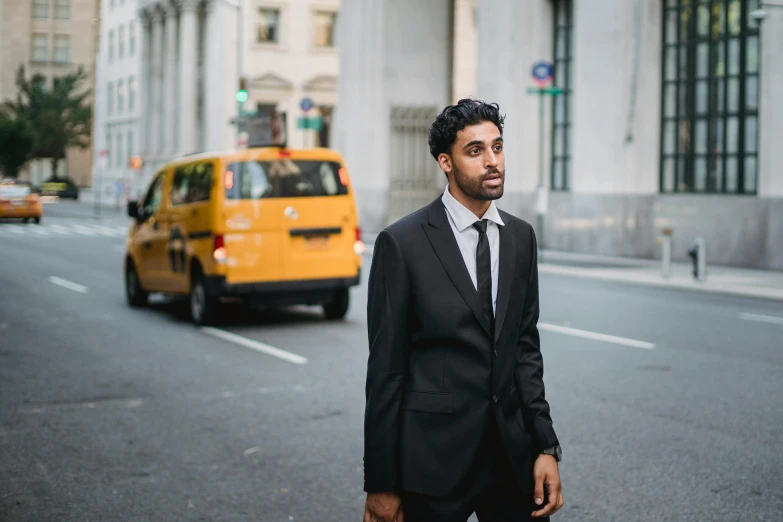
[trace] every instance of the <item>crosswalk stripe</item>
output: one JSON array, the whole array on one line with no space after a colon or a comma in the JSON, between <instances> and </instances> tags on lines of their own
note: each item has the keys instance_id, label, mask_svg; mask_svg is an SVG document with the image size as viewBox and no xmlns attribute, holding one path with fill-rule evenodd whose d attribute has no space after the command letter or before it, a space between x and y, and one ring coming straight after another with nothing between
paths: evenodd
<instances>
[{"instance_id":1,"label":"crosswalk stripe","mask_svg":"<svg viewBox=\"0 0 783 522\"><path fill-rule=\"evenodd\" d=\"M81 234L90 236L95 235L95 231L87 227L82 225L75 224L71 226L75 229L75 231Z\"/></svg>"},{"instance_id":2,"label":"crosswalk stripe","mask_svg":"<svg viewBox=\"0 0 783 522\"><path fill-rule=\"evenodd\" d=\"M55 224L49 225L49 227L54 233L65 235L70 235L70 230L66 227L61 225Z\"/></svg>"},{"instance_id":3,"label":"crosswalk stripe","mask_svg":"<svg viewBox=\"0 0 783 522\"><path fill-rule=\"evenodd\" d=\"M109 227L101 225L94 225L93 228L95 229L101 234L112 237L116 237L117 235L117 231Z\"/></svg>"}]
</instances>

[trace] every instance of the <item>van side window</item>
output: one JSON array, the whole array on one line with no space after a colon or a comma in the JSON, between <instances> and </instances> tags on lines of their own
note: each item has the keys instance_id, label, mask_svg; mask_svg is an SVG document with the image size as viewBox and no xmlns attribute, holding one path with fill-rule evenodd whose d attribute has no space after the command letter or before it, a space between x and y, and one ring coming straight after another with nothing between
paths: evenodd
<instances>
[{"instance_id":1,"label":"van side window","mask_svg":"<svg viewBox=\"0 0 783 522\"><path fill-rule=\"evenodd\" d=\"M260 162L250 161L249 162L233 163L229 165L228 170L232 172L234 176L234 182L231 188L226 187L226 197L229 199L257 199L274 197L274 187L269 181L268 175L263 166Z\"/></svg>"},{"instance_id":2,"label":"van side window","mask_svg":"<svg viewBox=\"0 0 783 522\"><path fill-rule=\"evenodd\" d=\"M212 183L213 166L212 163L196 163L179 167L175 170L172 185L170 197L172 205L179 205L209 200Z\"/></svg>"},{"instance_id":3,"label":"van side window","mask_svg":"<svg viewBox=\"0 0 783 522\"><path fill-rule=\"evenodd\" d=\"M155 213L159 207L162 197L162 184L164 177L162 173L159 173L155 179L151 184L146 195L145 195L142 206L145 215L149 216Z\"/></svg>"}]
</instances>

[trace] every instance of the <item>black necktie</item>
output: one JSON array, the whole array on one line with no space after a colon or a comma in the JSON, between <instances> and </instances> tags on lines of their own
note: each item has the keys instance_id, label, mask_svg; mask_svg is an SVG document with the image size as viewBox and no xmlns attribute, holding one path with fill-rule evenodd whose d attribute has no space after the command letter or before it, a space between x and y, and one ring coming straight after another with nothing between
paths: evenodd
<instances>
[{"instance_id":1,"label":"black necktie","mask_svg":"<svg viewBox=\"0 0 783 522\"><path fill-rule=\"evenodd\" d=\"M476 253L476 267L477 289L482 308L491 330L494 330L494 314L492 300L492 284L490 247L487 235L487 230L488 220L481 220L474 223L473 226L479 233L479 238Z\"/></svg>"}]
</instances>

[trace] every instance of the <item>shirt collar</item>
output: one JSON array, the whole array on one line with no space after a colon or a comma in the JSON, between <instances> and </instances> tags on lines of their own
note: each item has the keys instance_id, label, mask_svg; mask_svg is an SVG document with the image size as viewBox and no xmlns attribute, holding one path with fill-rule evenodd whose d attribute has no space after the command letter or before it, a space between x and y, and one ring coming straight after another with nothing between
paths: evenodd
<instances>
[{"instance_id":1,"label":"shirt collar","mask_svg":"<svg viewBox=\"0 0 783 522\"><path fill-rule=\"evenodd\" d=\"M449 190L448 183L442 197L442 200L447 211L454 222L459 232L462 232L473 225L477 220L476 215L452 196ZM481 219L486 219L493 222L499 226L505 226L494 201L492 201L489 207Z\"/></svg>"}]
</instances>

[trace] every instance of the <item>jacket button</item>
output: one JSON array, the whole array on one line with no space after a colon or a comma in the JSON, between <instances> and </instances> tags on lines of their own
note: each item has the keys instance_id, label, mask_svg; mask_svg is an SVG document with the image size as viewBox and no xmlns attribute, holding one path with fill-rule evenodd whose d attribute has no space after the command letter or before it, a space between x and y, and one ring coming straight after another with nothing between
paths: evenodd
<instances>
[{"instance_id":1,"label":"jacket button","mask_svg":"<svg viewBox=\"0 0 783 522\"><path fill-rule=\"evenodd\" d=\"M494 403L497 403L499 399L499 398L496 394L492 399Z\"/></svg>"}]
</instances>

